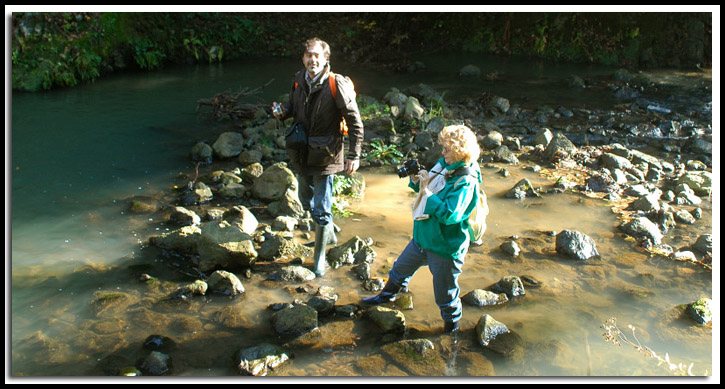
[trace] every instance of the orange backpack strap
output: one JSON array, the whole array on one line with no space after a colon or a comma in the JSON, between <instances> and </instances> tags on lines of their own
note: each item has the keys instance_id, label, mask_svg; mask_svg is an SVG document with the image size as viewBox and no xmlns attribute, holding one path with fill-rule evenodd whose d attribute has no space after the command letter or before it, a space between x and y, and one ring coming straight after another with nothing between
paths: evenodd
<instances>
[{"instance_id":1,"label":"orange backpack strap","mask_svg":"<svg viewBox=\"0 0 725 389\"><path fill-rule=\"evenodd\" d=\"M333 73L331 71L329 78L329 84L333 99L336 99L336 93L337 91L335 77Z\"/></svg>"},{"instance_id":2,"label":"orange backpack strap","mask_svg":"<svg viewBox=\"0 0 725 389\"><path fill-rule=\"evenodd\" d=\"M331 72L329 78L329 84L331 92L334 101L336 98L337 89L336 84L335 75ZM344 117L341 120L340 127L340 131L342 135L347 136L348 134L348 129L346 121Z\"/></svg>"}]
</instances>

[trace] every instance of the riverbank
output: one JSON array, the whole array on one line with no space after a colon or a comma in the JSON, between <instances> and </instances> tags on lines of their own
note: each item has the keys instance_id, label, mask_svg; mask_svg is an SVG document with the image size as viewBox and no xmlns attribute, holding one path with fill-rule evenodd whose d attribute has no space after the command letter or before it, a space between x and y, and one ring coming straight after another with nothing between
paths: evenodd
<instances>
[{"instance_id":1,"label":"riverbank","mask_svg":"<svg viewBox=\"0 0 725 389\"><path fill-rule=\"evenodd\" d=\"M694 69L712 67L712 12L620 12L616 13L556 12L426 12L404 9L403 12L338 12L309 13L219 12L13 12L12 17L12 90L39 91L87 83L115 72L144 71L180 64L213 64L271 55L297 58L301 42L290 38L306 39L317 36L331 43L334 61L343 57L352 62L371 64L403 72L413 70L421 54L461 51L478 54L483 53L541 60L626 67L630 69L667 68Z\"/></svg>"}]
</instances>

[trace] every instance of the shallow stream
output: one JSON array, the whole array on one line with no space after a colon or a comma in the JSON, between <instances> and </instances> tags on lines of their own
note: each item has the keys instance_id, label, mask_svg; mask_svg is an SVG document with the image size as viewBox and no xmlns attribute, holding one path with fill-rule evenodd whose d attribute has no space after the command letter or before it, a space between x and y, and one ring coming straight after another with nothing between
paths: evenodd
<instances>
[{"instance_id":1,"label":"shallow stream","mask_svg":"<svg viewBox=\"0 0 725 389\"><path fill-rule=\"evenodd\" d=\"M11 241L10 326L11 375L21 376L77 376L109 374L109 366L132 365L145 356L142 344L148 335L161 334L175 339L174 376L235 376L233 360L240 348L278 340L268 323L268 304L291 301L296 295L283 287L266 288L260 274L241 279L247 289L246 297L233 300L220 297L201 298L181 308L159 305L158 300L189 277L175 270L174 260L147 246L148 236L168 231L170 227L148 216L128 214L126 199L135 196L161 196L195 171L187 154L196 140L214 141L219 134L230 129L228 122L215 123L195 115L196 101L222 91L254 88L275 79L256 99L268 103L287 92L289 78L300 67L297 60L259 59L233 64L165 69L160 72L118 75L81 87L36 94L12 93L12 155L5 174L11 174ZM489 356L497 376L666 376L670 372L628 345L620 347L605 342L600 325L614 317L624 332L633 325L642 344L678 363L694 364L693 373L700 375L713 372L713 330L680 323L674 329L665 314L676 306L713 296L713 273L695 265L650 257L616 228L619 222L606 201L572 193L548 194L539 199L511 200L502 196L523 177L548 190L554 184L529 170L527 163L507 167L511 176L503 177L496 168L482 168L491 211L484 245L470 249L461 279L462 293L491 285L506 275L530 275L543 282L543 287L527 289L526 297L496 309L465 306L459 343L438 336L442 325L433 297L430 271L421 268L410 285L415 308L404 312L412 336L430 336L448 353L451 375L480 375L483 371L476 356L481 349L473 340L473 329L481 315L487 312L542 350L520 364ZM543 105L608 109L615 103L610 89L572 90L565 80L572 74L594 78L611 76L613 69L483 57L448 56L425 59L426 71L403 76L353 64L334 64L333 69L354 78L358 92L381 99L387 90L425 83L452 99L490 92L524 106ZM372 238L378 256L371 273L382 278L411 236L410 191L397 175L364 171L367 187L364 198L352 203L353 217L338 220L341 243L355 235ZM372 373L359 362L379 353L380 339L363 318L324 322L330 346L300 350L278 375L303 376L397 375L397 369L386 364ZM577 229L593 238L602 259L582 264L555 254L554 234L564 229ZM340 306L370 295L345 267L309 283L312 290L323 284L336 287ZM123 312L97 319L88 308L95 291L121 291L132 295L134 314ZM700 234L713 232L712 202L705 198L702 217L695 225L680 227L667 237L674 248L691 245ZM661 71L662 82L690 87L710 82L708 77ZM457 70L473 62L485 73L502 72L501 78L460 79ZM516 235L523 254L511 259L499 249L501 242ZM161 287L151 289L137 280L139 272L148 272L163 281ZM218 315L230 306L244 314L231 325Z\"/></svg>"}]
</instances>

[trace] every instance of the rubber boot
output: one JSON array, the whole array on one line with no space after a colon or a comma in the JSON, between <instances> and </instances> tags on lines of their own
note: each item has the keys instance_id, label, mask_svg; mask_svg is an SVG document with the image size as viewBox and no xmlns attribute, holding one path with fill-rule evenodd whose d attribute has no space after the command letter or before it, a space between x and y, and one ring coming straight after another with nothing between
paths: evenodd
<instances>
[{"instance_id":1,"label":"rubber boot","mask_svg":"<svg viewBox=\"0 0 725 389\"><path fill-rule=\"evenodd\" d=\"M457 321L444 321L444 327L443 332L446 333L451 333L459 331L459 322Z\"/></svg>"},{"instance_id":2,"label":"rubber boot","mask_svg":"<svg viewBox=\"0 0 725 389\"><path fill-rule=\"evenodd\" d=\"M313 258L314 260L314 272L317 277L321 277L325 275L326 271L326 247L330 239L330 235L334 235L333 231L333 227L331 223L324 226L317 225L315 232L315 241Z\"/></svg>"},{"instance_id":3,"label":"rubber boot","mask_svg":"<svg viewBox=\"0 0 725 389\"><path fill-rule=\"evenodd\" d=\"M402 288L394 284L388 280L388 281L382 290L379 294L375 296L362 299L362 302L366 304L375 305L395 301L397 295L401 290Z\"/></svg>"},{"instance_id":4,"label":"rubber boot","mask_svg":"<svg viewBox=\"0 0 725 389\"><path fill-rule=\"evenodd\" d=\"M326 244L334 246L337 245L338 241L335 232L340 228L338 227L332 223L329 224L332 224L332 228L328 239ZM317 225L316 229L315 240L304 244L304 245L308 247L312 247L316 244L317 238L316 238L319 233L319 225Z\"/></svg>"}]
</instances>

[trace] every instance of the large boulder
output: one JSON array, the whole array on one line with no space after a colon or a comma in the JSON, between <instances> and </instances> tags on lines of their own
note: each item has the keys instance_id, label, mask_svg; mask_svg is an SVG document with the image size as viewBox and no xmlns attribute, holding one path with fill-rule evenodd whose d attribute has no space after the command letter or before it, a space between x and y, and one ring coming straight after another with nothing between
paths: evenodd
<instances>
[{"instance_id":1,"label":"large boulder","mask_svg":"<svg viewBox=\"0 0 725 389\"><path fill-rule=\"evenodd\" d=\"M278 201L284 198L285 194L289 190L297 191L298 186L298 182L294 173L289 169L285 163L281 162L268 167L260 177L256 179L252 188L252 192L255 197L266 202Z\"/></svg>"},{"instance_id":2,"label":"large boulder","mask_svg":"<svg viewBox=\"0 0 725 389\"><path fill-rule=\"evenodd\" d=\"M244 145L244 139L242 134L234 132L227 132L221 134L213 144L212 147L215 153L222 158L230 158L238 156L241 152Z\"/></svg>"}]
</instances>

